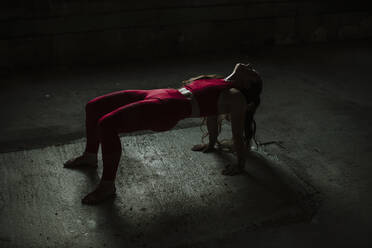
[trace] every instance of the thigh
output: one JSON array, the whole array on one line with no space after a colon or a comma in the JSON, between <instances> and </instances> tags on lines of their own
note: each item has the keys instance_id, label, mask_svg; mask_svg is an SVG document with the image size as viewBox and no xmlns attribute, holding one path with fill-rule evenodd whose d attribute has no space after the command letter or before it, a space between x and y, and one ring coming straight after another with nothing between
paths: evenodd
<instances>
[{"instance_id":1,"label":"thigh","mask_svg":"<svg viewBox=\"0 0 372 248\"><path fill-rule=\"evenodd\" d=\"M147 90L124 90L120 91L117 91L106 94L95 98L89 101L86 106L86 110L91 109L95 112L99 112L102 115L110 112L122 106L143 100L148 95Z\"/></svg>"},{"instance_id":2,"label":"thigh","mask_svg":"<svg viewBox=\"0 0 372 248\"><path fill-rule=\"evenodd\" d=\"M144 99L146 100L139 101L120 107L109 113L103 116L99 121L99 125L104 127L104 126L115 129L118 133L125 132L131 132L135 131L142 130L165 131L170 129L176 125L178 121L174 116L169 114L168 106L161 101L157 99Z\"/></svg>"}]
</instances>

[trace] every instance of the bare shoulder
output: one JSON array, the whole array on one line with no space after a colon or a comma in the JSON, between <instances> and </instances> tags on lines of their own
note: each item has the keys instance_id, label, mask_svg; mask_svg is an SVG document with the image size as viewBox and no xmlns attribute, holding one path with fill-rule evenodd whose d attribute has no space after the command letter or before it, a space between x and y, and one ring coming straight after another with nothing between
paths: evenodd
<instances>
[{"instance_id":1,"label":"bare shoulder","mask_svg":"<svg viewBox=\"0 0 372 248\"><path fill-rule=\"evenodd\" d=\"M227 112L232 112L230 111L238 112L245 111L247 107L247 106L244 95L238 89L234 88L230 88L221 92L221 104L225 105L228 109Z\"/></svg>"}]
</instances>

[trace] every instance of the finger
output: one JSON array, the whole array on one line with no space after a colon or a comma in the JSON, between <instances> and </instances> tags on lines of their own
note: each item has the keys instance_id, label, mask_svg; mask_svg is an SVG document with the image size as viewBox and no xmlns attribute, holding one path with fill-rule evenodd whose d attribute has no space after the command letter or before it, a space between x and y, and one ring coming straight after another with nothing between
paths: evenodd
<instances>
[{"instance_id":1,"label":"finger","mask_svg":"<svg viewBox=\"0 0 372 248\"><path fill-rule=\"evenodd\" d=\"M203 153L209 153L213 151L215 149L211 148L207 148L203 150Z\"/></svg>"},{"instance_id":2,"label":"finger","mask_svg":"<svg viewBox=\"0 0 372 248\"><path fill-rule=\"evenodd\" d=\"M229 173L229 169L231 165L229 164L227 165L226 165L225 169L222 170L222 174L225 175L227 175Z\"/></svg>"},{"instance_id":3,"label":"finger","mask_svg":"<svg viewBox=\"0 0 372 248\"><path fill-rule=\"evenodd\" d=\"M231 176L232 174L232 169L230 168L225 169L222 173L224 175Z\"/></svg>"},{"instance_id":4,"label":"finger","mask_svg":"<svg viewBox=\"0 0 372 248\"><path fill-rule=\"evenodd\" d=\"M227 170L227 175L231 176L234 175L235 171L236 170L232 167L229 167L228 172Z\"/></svg>"},{"instance_id":5,"label":"finger","mask_svg":"<svg viewBox=\"0 0 372 248\"><path fill-rule=\"evenodd\" d=\"M198 149L198 147L194 146L190 149L193 151L197 151Z\"/></svg>"},{"instance_id":6,"label":"finger","mask_svg":"<svg viewBox=\"0 0 372 248\"><path fill-rule=\"evenodd\" d=\"M199 145L194 145L192 148L193 151L199 151L203 149L204 148L203 145L197 144Z\"/></svg>"},{"instance_id":7,"label":"finger","mask_svg":"<svg viewBox=\"0 0 372 248\"><path fill-rule=\"evenodd\" d=\"M240 174L244 171L243 170L239 168L235 168L235 169L231 171L230 175L232 176Z\"/></svg>"},{"instance_id":8,"label":"finger","mask_svg":"<svg viewBox=\"0 0 372 248\"><path fill-rule=\"evenodd\" d=\"M240 174L244 171L240 168L235 166L229 166L229 167L225 169L223 173L224 173L224 175L234 176L235 175Z\"/></svg>"}]
</instances>

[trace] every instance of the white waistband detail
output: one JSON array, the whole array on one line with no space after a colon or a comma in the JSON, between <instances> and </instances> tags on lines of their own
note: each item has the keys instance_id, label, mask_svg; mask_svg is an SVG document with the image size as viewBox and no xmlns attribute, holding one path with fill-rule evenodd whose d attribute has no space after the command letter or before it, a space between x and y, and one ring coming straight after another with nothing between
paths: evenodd
<instances>
[{"instance_id":1,"label":"white waistband detail","mask_svg":"<svg viewBox=\"0 0 372 248\"><path fill-rule=\"evenodd\" d=\"M192 95L192 92L189 90L183 87L183 88L178 89L178 91L185 95Z\"/></svg>"}]
</instances>

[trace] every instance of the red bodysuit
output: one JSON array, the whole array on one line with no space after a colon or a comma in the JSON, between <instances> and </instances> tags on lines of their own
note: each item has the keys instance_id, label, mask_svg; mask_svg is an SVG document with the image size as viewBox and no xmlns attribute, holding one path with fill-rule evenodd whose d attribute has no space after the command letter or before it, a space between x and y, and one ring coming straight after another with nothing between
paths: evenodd
<instances>
[{"instance_id":1,"label":"red bodysuit","mask_svg":"<svg viewBox=\"0 0 372 248\"><path fill-rule=\"evenodd\" d=\"M170 88L165 89L139 90L126 90L114 92L101 96L95 98L86 104L86 134L87 140L85 152L96 153L101 142L103 164L104 168L102 176L104 180L114 180L122 151L119 133L127 133L140 130L166 131L171 129L182 119L189 117L192 112L192 105L190 100L176 89ZM218 98L221 91L232 86L223 79L198 79L184 86L193 93L199 105L200 111L200 116L216 115Z\"/></svg>"},{"instance_id":2,"label":"red bodysuit","mask_svg":"<svg viewBox=\"0 0 372 248\"><path fill-rule=\"evenodd\" d=\"M223 79L200 79L188 84L184 87L192 92L198 103L200 111L200 116L217 115L218 111L218 101L219 95L221 91L232 87L230 82L226 81Z\"/></svg>"}]
</instances>

